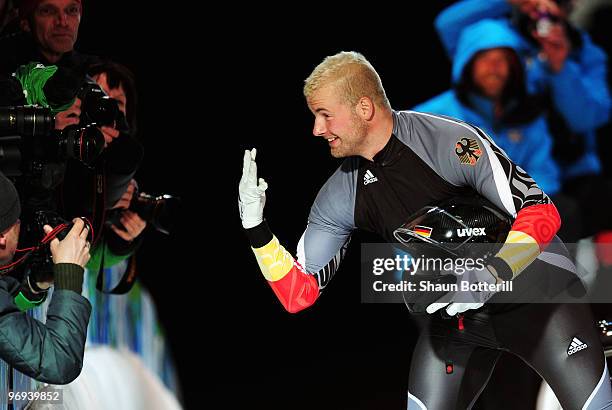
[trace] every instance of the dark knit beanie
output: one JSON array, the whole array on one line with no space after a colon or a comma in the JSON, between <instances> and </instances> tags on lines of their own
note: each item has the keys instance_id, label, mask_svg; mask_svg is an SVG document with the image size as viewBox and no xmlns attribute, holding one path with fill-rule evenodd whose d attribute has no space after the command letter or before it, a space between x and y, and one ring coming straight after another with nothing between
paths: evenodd
<instances>
[{"instance_id":1,"label":"dark knit beanie","mask_svg":"<svg viewBox=\"0 0 612 410\"><path fill-rule=\"evenodd\" d=\"M13 184L4 174L0 173L0 232L4 232L14 224L16 223L19 218L21 211L19 199L17 191Z\"/></svg>"}]
</instances>

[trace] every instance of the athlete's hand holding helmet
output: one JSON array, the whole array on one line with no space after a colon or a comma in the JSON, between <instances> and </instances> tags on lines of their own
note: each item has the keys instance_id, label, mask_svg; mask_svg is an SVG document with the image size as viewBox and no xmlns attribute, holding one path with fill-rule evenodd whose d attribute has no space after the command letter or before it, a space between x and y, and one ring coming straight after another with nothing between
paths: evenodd
<instances>
[{"instance_id":1,"label":"athlete's hand holding helmet","mask_svg":"<svg viewBox=\"0 0 612 410\"><path fill-rule=\"evenodd\" d=\"M431 314L443 308L446 308L446 312L449 316L453 316L471 309L478 309L483 306L485 302L497 292L484 290L483 291L469 292L464 291L453 295L453 302L444 302L443 300L448 300L448 295L441 298L427 306L426 311ZM477 268L468 270L457 279L460 281L464 281L470 284L474 284L483 283L487 285L493 285L499 282L490 269L490 267L485 267L481 269Z\"/></svg>"}]
</instances>

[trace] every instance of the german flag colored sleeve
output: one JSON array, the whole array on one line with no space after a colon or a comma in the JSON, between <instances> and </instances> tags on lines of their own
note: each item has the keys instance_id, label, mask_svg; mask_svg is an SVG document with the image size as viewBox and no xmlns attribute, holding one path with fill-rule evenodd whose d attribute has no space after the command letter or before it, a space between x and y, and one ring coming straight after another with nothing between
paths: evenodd
<instances>
[{"instance_id":1,"label":"german flag colored sleeve","mask_svg":"<svg viewBox=\"0 0 612 410\"><path fill-rule=\"evenodd\" d=\"M310 212L307 227L297 246L297 259L292 256L272 233L265 221L253 228L246 230L260 269L264 277L281 303L288 312L295 313L312 305L335 274L347 250L351 234L355 228L354 223L355 184L357 172L354 167L347 167L348 162L337 170L320 190Z\"/></svg>"},{"instance_id":2,"label":"german flag colored sleeve","mask_svg":"<svg viewBox=\"0 0 612 410\"><path fill-rule=\"evenodd\" d=\"M254 228L247 230L257 262L263 275L279 300L288 312L295 313L312 305L320 294L318 284L314 276L306 273L302 267L279 242L269 229L266 222L263 223Z\"/></svg>"}]
</instances>

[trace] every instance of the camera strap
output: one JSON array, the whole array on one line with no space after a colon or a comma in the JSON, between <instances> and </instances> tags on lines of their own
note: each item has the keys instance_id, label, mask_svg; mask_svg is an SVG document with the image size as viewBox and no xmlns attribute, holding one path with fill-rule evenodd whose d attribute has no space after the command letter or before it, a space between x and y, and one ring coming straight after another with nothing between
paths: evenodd
<instances>
[{"instance_id":1,"label":"camera strap","mask_svg":"<svg viewBox=\"0 0 612 410\"><path fill-rule=\"evenodd\" d=\"M0 266L0 276L3 276L9 273L22 264L26 261L33 251L33 248L28 248L31 250L18 250L17 249L16 254L20 253L24 253L24 254L14 261L9 264L2 266Z\"/></svg>"},{"instance_id":2,"label":"camera strap","mask_svg":"<svg viewBox=\"0 0 612 410\"><path fill-rule=\"evenodd\" d=\"M23 254L19 258L7 265L0 266L0 275L4 275L10 272L20 265L24 264L31 256L35 252L46 245L51 241L62 231L67 228L67 224L61 224L56 226L52 231L45 235L43 239L36 245L28 248L21 249L17 249L15 253L18 254Z\"/></svg>"},{"instance_id":3,"label":"camera strap","mask_svg":"<svg viewBox=\"0 0 612 410\"><path fill-rule=\"evenodd\" d=\"M99 236L93 240L95 245L102 237L103 227L106 217L106 203L105 198L106 186L105 161L102 160L97 162L95 169L95 194L94 198L92 222L98 228ZM127 268L120 281L112 290L104 290L104 264L106 249L106 243L100 243L102 249L100 265L97 276L96 287L100 292L107 294L124 294L130 291L134 284L136 276L135 259L135 255L132 255L129 259Z\"/></svg>"},{"instance_id":4,"label":"camera strap","mask_svg":"<svg viewBox=\"0 0 612 410\"><path fill-rule=\"evenodd\" d=\"M109 290L104 289L104 258L106 247L107 246L103 245L100 265L97 277L96 288L101 292L107 294L124 294L129 292L132 288L135 282L136 276L136 255L132 254L129 258L127 267L118 284L113 289Z\"/></svg>"},{"instance_id":5,"label":"camera strap","mask_svg":"<svg viewBox=\"0 0 612 410\"><path fill-rule=\"evenodd\" d=\"M105 220L105 204L106 178L104 169L105 165L105 161L98 161L95 167L94 198L92 209L92 226L96 227L98 233L97 237L93 238L92 246L95 246L102 235L103 227Z\"/></svg>"}]
</instances>

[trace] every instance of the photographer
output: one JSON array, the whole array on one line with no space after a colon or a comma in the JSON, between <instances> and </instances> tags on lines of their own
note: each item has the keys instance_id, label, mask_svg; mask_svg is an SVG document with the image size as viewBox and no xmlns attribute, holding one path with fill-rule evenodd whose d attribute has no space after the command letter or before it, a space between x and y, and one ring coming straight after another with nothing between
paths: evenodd
<instances>
[{"instance_id":1,"label":"photographer","mask_svg":"<svg viewBox=\"0 0 612 410\"><path fill-rule=\"evenodd\" d=\"M119 110L123 115L126 121L127 129L132 138L137 137L137 122L136 118L137 102L137 92L133 74L128 68L120 64L110 61L100 63L96 64L90 68L88 73L108 96L117 102ZM114 204L113 208L128 209L130 203L137 186L136 181L132 179L130 183L118 202ZM126 240L131 241L141 233L147 223L135 214L135 219L131 214L128 221L143 228L137 231L128 229L128 236L122 234L114 230L119 236ZM101 127L107 145L120 140L122 132L114 126ZM115 149L117 145L111 147ZM118 149L123 149L120 145Z\"/></svg>"},{"instance_id":2,"label":"photographer","mask_svg":"<svg viewBox=\"0 0 612 410\"><path fill-rule=\"evenodd\" d=\"M133 254L142 242L142 234L148 223L136 212L130 208L138 191L138 184L132 179L121 197L108 213L101 236L91 251L91 259L86 268L86 281L94 275L97 281L95 287L103 293L93 291L87 296L98 309L112 302L105 293L121 294L132 291L132 287L136 284L136 295L139 291L136 278L139 270L135 269ZM89 73L107 95L116 100L121 111L125 116L132 136L136 133L136 90L132 73L125 67L112 61L93 66ZM103 328L109 322L118 327L122 326L111 318L107 321L91 321L88 334L93 342L104 340L101 336L105 333ZM106 143L113 147L117 147L116 142L121 133L113 127L104 127L103 131ZM133 295L128 303L131 309L134 305ZM131 327L126 330L129 335L136 330ZM92 314L95 316L99 313L94 309ZM129 262L121 264L130 258Z\"/></svg>"},{"instance_id":3,"label":"photographer","mask_svg":"<svg viewBox=\"0 0 612 410\"><path fill-rule=\"evenodd\" d=\"M108 124L90 120L89 110L94 111L99 108L95 104L87 106L85 101L90 94L90 87L82 87L88 69L93 63L100 61L98 57L86 55L73 50L78 37L82 13L82 0L20 0L17 5L19 10L19 32L0 40L0 54L4 56L0 64L0 74L10 76L21 66L34 62L40 63L46 66L54 65L60 68L54 78L54 84L44 90L48 100L54 99L63 103L70 102L72 107L55 114L55 128L61 130L68 126L77 124L81 127L96 126L107 137L105 130ZM87 209L98 215L111 208L121 198L140 163L143 148L126 136L119 145L126 146L131 153L124 155L117 153L118 149L111 149L96 165L95 180L104 180L105 196L107 200L102 201L102 194L97 198L81 198L81 193L95 191L89 188L91 184L79 186L80 192L75 196L66 197L64 203L77 206L70 202L78 202L77 212L71 213L72 209L60 212L65 216L83 215ZM85 166L68 163L65 173L86 173ZM65 174L61 168L55 175ZM24 201L29 201L29 195L24 195ZM101 227L97 223L95 232ZM18 188L22 192L19 181ZM75 93L78 98L74 100Z\"/></svg>"},{"instance_id":4,"label":"photographer","mask_svg":"<svg viewBox=\"0 0 612 410\"><path fill-rule=\"evenodd\" d=\"M101 127L105 140L105 159L112 158L110 169L117 167L120 175L122 166L131 164L135 158L139 159L140 155L133 150L134 146L132 142L136 133L136 113L137 95L133 75L125 66L109 61L92 66L88 73L108 96L117 102L118 108L126 122L124 129L116 123L109 126ZM92 251L92 259L87 266L93 271L98 271L102 262L106 267L114 265L130 256L140 244L141 234L148 224L136 213L129 209L130 205L137 190L137 182L131 178L126 189L120 192L120 186L107 186L106 206L112 210L106 216L116 215L112 223L107 223L102 231L102 239ZM119 191L121 195L118 200L116 195Z\"/></svg>"},{"instance_id":5,"label":"photographer","mask_svg":"<svg viewBox=\"0 0 612 410\"><path fill-rule=\"evenodd\" d=\"M77 41L82 12L82 5L80 0L22 0L17 2L19 30L11 35L7 36L0 41L0 52L3 56L0 66L0 71L4 74L11 74L19 66L34 61L47 65L52 64L77 70L84 74L88 65L95 61L95 57L82 54L74 50L74 46Z\"/></svg>"},{"instance_id":6,"label":"photographer","mask_svg":"<svg viewBox=\"0 0 612 410\"><path fill-rule=\"evenodd\" d=\"M0 98L0 105L5 105L3 113L18 116L15 127L10 123L2 123L6 129L2 130L6 137L0 146L5 144L17 149L20 155L3 158L0 154L0 170L10 176L20 176L16 183L23 201L25 221L29 224L32 213L41 210L55 211L66 218L81 215L92 217L95 233L100 233L106 212L115 206L126 192L133 189L130 182L142 159L143 153L142 145L132 136L135 129L134 109L127 110L129 106L134 104L135 97L126 102L127 96L134 97L135 91L131 74L125 69L119 73L113 64L103 73L97 72L107 92L89 76L78 91L79 98L62 91L65 97L51 100L50 96L56 97L72 73L61 67L30 63L19 67L11 80L5 82L13 87ZM42 106L49 109L54 118L39 111L35 116L27 113L35 108L8 106L25 104ZM110 87L106 82L107 75L112 78ZM45 116L45 121L40 121Z\"/></svg>"},{"instance_id":7,"label":"photographer","mask_svg":"<svg viewBox=\"0 0 612 410\"><path fill-rule=\"evenodd\" d=\"M87 240L88 230L81 219L75 219L73 227L62 241L54 239L49 243L53 261L53 281L55 288L48 310L46 324L38 321L22 312L16 304L15 297L19 291L21 284L14 278L8 275L0 277L0 358L19 371L39 381L57 384L67 384L78 376L82 368L84 350L91 305L81 294L83 279L83 268L89 259L89 244ZM20 207L18 194L14 186L4 175L0 174L0 264L6 265L12 261L17 248L20 226ZM26 278L26 285L32 293L49 288L50 282L40 282L32 283ZM47 224L44 228L46 235L53 231Z\"/></svg>"}]
</instances>

